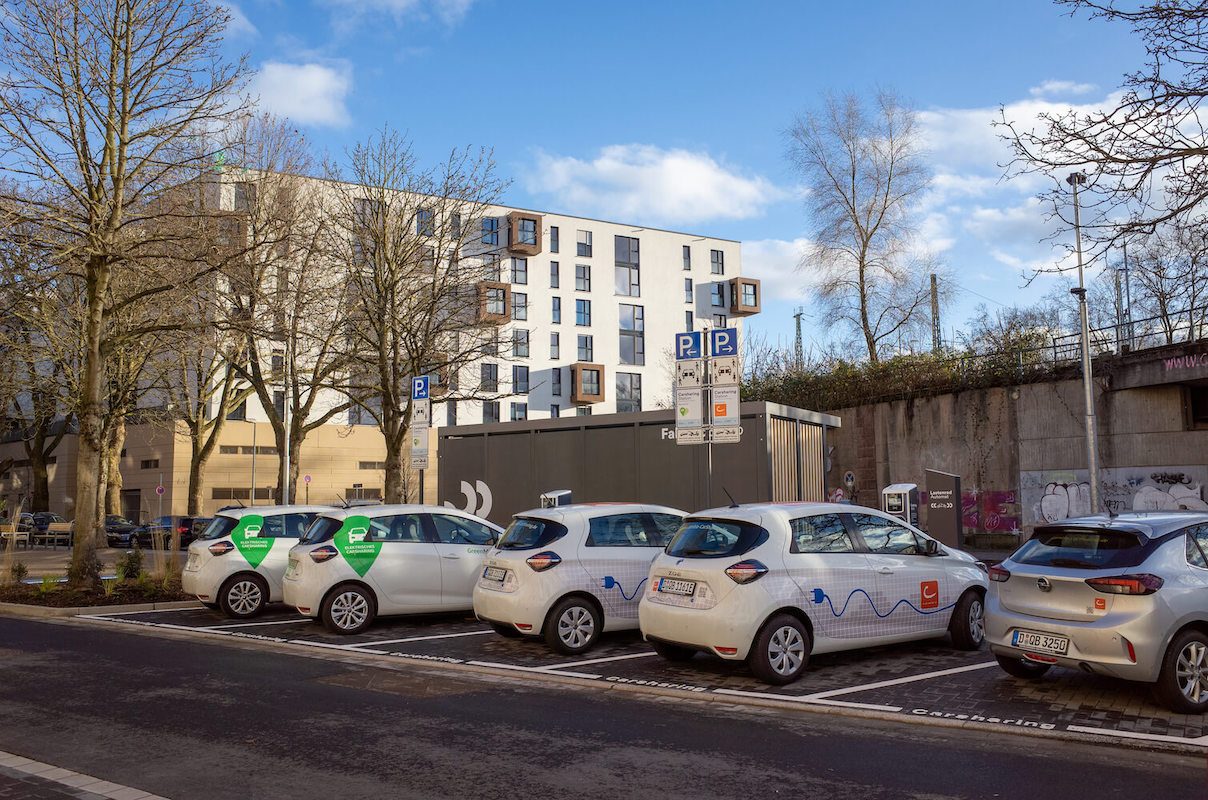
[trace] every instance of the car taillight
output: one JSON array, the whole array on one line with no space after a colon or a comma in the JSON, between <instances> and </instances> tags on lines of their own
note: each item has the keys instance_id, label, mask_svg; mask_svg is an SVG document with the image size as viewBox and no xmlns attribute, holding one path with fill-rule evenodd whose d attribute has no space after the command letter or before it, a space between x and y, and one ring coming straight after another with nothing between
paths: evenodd
<instances>
[{"instance_id":1,"label":"car taillight","mask_svg":"<svg viewBox=\"0 0 1208 800\"><path fill-rule=\"evenodd\" d=\"M745 584L753 581L757 579L768 572L768 568L756 560L746 560L733 564L724 571L733 580L739 584Z\"/></svg>"},{"instance_id":2,"label":"car taillight","mask_svg":"<svg viewBox=\"0 0 1208 800\"><path fill-rule=\"evenodd\" d=\"M1164 582L1161 577L1151 574L1144 573L1107 577L1086 579L1086 583L1097 591L1107 593L1133 595L1146 595L1154 593L1163 586Z\"/></svg>"},{"instance_id":3,"label":"car taillight","mask_svg":"<svg viewBox=\"0 0 1208 800\"><path fill-rule=\"evenodd\" d=\"M533 555L526 560L526 562L535 572L540 572L553 567L561 562L560 557L555 553L551 551L547 551Z\"/></svg>"},{"instance_id":4,"label":"car taillight","mask_svg":"<svg viewBox=\"0 0 1208 800\"><path fill-rule=\"evenodd\" d=\"M182 526L177 528L177 532L181 534L183 534L187 533L190 529L187 527Z\"/></svg>"},{"instance_id":5,"label":"car taillight","mask_svg":"<svg viewBox=\"0 0 1208 800\"><path fill-rule=\"evenodd\" d=\"M309 557L316 563L322 563L338 555L338 551L334 546L328 545L324 545L309 552Z\"/></svg>"},{"instance_id":6,"label":"car taillight","mask_svg":"<svg viewBox=\"0 0 1208 800\"><path fill-rule=\"evenodd\" d=\"M1011 573L1000 566L997 565L989 567L988 572L989 580L996 582L1005 582L1011 577Z\"/></svg>"},{"instance_id":7,"label":"car taillight","mask_svg":"<svg viewBox=\"0 0 1208 800\"><path fill-rule=\"evenodd\" d=\"M234 545L228 540L222 540L209 545L208 550L215 556L220 556L230 552L235 549Z\"/></svg>"}]
</instances>

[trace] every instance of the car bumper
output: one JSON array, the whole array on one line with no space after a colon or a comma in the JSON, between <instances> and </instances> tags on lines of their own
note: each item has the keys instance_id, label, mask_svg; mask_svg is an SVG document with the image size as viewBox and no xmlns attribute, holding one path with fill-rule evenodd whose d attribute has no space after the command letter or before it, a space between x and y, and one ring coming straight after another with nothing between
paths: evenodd
<instances>
[{"instance_id":1,"label":"car bumper","mask_svg":"<svg viewBox=\"0 0 1208 800\"><path fill-rule=\"evenodd\" d=\"M639 603L639 626L644 638L705 650L728 660L742 660L746 658L759 625L767 614L766 603L758 603L758 610L745 592L731 591L719 604L707 609L667 605L651 601L648 592Z\"/></svg>"},{"instance_id":2,"label":"car bumper","mask_svg":"<svg viewBox=\"0 0 1208 800\"><path fill-rule=\"evenodd\" d=\"M473 592L473 606L476 617L484 621L515 626L518 632L529 634L541 634L546 614L552 604L552 598L536 584L521 586L511 592L485 588L479 582Z\"/></svg>"}]
</instances>

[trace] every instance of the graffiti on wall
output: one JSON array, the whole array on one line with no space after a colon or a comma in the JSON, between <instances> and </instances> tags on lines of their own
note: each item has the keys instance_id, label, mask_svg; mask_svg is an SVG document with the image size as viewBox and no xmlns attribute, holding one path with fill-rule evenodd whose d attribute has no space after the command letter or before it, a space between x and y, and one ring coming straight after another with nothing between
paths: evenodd
<instances>
[{"instance_id":1,"label":"graffiti on wall","mask_svg":"<svg viewBox=\"0 0 1208 800\"><path fill-rule=\"evenodd\" d=\"M1104 506L1113 512L1191 509L1208 510L1204 497L1204 488L1208 480L1208 466L1190 466L1109 468L1101 470L1101 493ZM1085 470L1021 472L1021 491L1025 525L1035 525L1092 513L1088 475Z\"/></svg>"},{"instance_id":2,"label":"graffiti on wall","mask_svg":"<svg viewBox=\"0 0 1208 800\"><path fill-rule=\"evenodd\" d=\"M982 531L987 532L1012 532L1017 533L1021 530L1022 522L1019 498L1019 493L1014 491L984 491L976 489L964 489L961 496L962 508L962 523L965 533ZM926 492L920 492L920 505L926 506Z\"/></svg>"}]
</instances>

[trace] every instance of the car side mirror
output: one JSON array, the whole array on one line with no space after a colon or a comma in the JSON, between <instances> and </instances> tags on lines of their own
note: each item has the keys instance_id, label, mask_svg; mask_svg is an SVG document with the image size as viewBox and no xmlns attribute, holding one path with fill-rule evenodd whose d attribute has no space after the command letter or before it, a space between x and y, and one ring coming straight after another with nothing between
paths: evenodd
<instances>
[{"instance_id":1,"label":"car side mirror","mask_svg":"<svg viewBox=\"0 0 1208 800\"><path fill-rule=\"evenodd\" d=\"M929 556L936 556L940 553L939 543L934 540L928 539L925 540L924 555Z\"/></svg>"}]
</instances>

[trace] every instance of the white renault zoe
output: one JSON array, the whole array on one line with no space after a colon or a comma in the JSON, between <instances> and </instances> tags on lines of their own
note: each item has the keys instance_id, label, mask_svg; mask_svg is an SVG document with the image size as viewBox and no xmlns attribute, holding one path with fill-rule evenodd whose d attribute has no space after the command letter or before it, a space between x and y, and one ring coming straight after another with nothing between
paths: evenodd
<instances>
[{"instance_id":1,"label":"white renault zoe","mask_svg":"<svg viewBox=\"0 0 1208 800\"><path fill-rule=\"evenodd\" d=\"M574 505L532 510L517 515L495 548L488 555L473 594L475 614L502 635L541 634L550 647L565 654L577 654L592 648L602 631L637 629L637 606L652 562L678 528L686 512L671 508L652 505L606 503Z\"/></svg>"},{"instance_id":2,"label":"white renault zoe","mask_svg":"<svg viewBox=\"0 0 1208 800\"><path fill-rule=\"evenodd\" d=\"M757 677L770 684L786 684L801 676L811 653L822 653L951 634L953 644L962 649L978 649L984 640L984 599L987 586L986 568L967 553L944 546L892 516L873 509L838 504L759 504L707 510L688 517L664 553L655 560L638 610L642 634L665 659L682 661L703 650L731 660L746 660Z\"/></svg>"},{"instance_id":3,"label":"white renault zoe","mask_svg":"<svg viewBox=\"0 0 1208 800\"><path fill-rule=\"evenodd\" d=\"M336 633L351 634L365 629L378 614L409 614L472 609L472 592L488 548L497 541L502 529L486 521L456 509L423 505L388 505L325 511L290 552L283 584L285 602L308 617L320 617L327 628Z\"/></svg>"},{"instance_id":4,"label":"white renault zoe","mask_svg":"<svg viewBox=\"0 0 1208 800\"><path fill-rule=\"evenodd\" d=\"M247 618L259 614L268 602L280 602L282 598L282 577L286 569L288 552L319 514L331 510L331 506L309 505L288 505L230 509L219 512L200 536L189 545L187 562L182 575L182 589L212 608L220 608L228 617Z\"/></svg>"}]
</instances>

